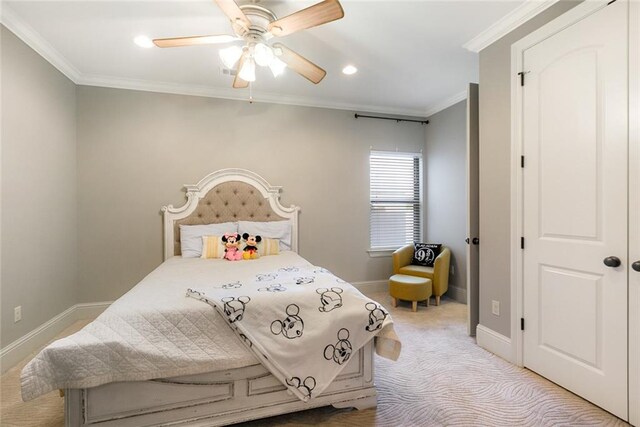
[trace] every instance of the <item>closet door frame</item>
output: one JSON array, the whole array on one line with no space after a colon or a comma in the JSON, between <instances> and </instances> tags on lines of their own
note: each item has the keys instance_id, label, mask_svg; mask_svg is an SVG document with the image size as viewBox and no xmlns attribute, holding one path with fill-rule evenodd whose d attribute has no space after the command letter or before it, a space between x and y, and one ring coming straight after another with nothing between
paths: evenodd
<instances>
[{"instance_id":1,"label":"closet door frame","mask_svg":"<svg viewBox=\"0 0 640 427\"><path fill-rule=\"evenodd\" d=\"M631 263L640 260L640 1L631 1L629 13L629 259ZM629 414L629 422L634 425L640 426L640 273L629 268Z\"/></svg>"},{"instance_id":2,"label":"closet door frame","mask_svg":"<svg viewBox=\"0 0 640 427\"><path fill-rule=\"evenodd\" d=\"M473 243L474 238L479 238L479 164L478 160L479 154L479 123L478 119L479 109L479 85L475 83L469 83L467 90L467 120L466 143L467 147L466 160L467 213L467 242L466 246L467 264L466 288L467 294L467 331L469 336L476 336L476 330L479 323L479 245Z\"/></svg>"}]
</instances>

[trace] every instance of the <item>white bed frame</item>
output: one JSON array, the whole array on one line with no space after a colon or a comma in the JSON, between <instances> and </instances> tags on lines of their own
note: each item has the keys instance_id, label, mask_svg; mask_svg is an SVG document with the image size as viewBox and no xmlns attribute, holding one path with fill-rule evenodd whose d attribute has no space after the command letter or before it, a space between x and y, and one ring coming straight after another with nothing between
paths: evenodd
<instances>
[{"instance_id":1,"label":"white bed frame","mask_svg":"<svg viewBox=\"0 0 640 427\"><path fill-rule=\"evenodd\" d=\"M339 408L353 407L359 409L376 407L376 391L374 384L373 343L371 342L354 354L341 373L322 394L308 402L303 402L291 395L285 387L261 364L237 369L211 372L203 374L145 381L109 383L95 388L65 390L65 426L145 426L168 425L211 426L225 425L329 405ZM212 189L218 185L231 181L239 181L252 185L269 203L273 212L284 219L290 219L292 224L292 250L298 252L298 215L300 210L298 206L283 207L279 200L281 187L271 186L261 177L253 172L241 169L225 169L210 174L195 185L185 185L187 201L182 207L175 208L171 205L163 207L164 217L164 259L174 256L174 222L187 217L195 211L200 200Z\"/></svg>"}]
</instances>

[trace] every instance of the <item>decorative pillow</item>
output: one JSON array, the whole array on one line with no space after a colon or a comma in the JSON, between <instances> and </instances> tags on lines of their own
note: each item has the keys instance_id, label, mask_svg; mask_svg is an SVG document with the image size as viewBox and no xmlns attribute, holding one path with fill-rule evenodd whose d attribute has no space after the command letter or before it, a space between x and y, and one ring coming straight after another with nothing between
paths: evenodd
<instances>
[{"instance_id":1,"label":"decorative pillow","mask_svg":"<svg viewBox=\"0 0 640 427\"><path fill-rule=\"evenodd\" d=\"M220 236L224 235L224 233L238 232L238 222L226 222L226 223L199 225L179 225L180 231L181 252L183 258L190 258L201 257L203 242L202 237L207 235Z\"/></svg>"},{"instance_id":2,"label":"decorative pillow","mask_svg":"<svg viewBox=\"0 0 640 427\"><path fill-rule=\"evenodd\" d=\"M206 259L219 258L223 258L225 251L225 245L220 236L203 236L202 239L203 240L202 247L202 253L201 258Z\"/></svg>"},{"instance_id":3,"label":"decorative pillow","mask_svg":"<svg viewBox=\"0 0 640 427\"><path fill-rule=\"evenodd\" d=\"M439 255L442 245L440 244L418 243L414 243L414 255L412 260L412 264L417 265L429 267L433 267L435 262L436 257Z\"/></svg>"},{"instance_id":4,"label":"decorative pillow","mask_svg":"<svg viewBox=\"0 0 640 427\"><path fill-rule=\"evenodd\" d=\"M277 255L279 254L279 239L263 238L261 242L258 245L258 253L260 256Z\"/></svg>"},{"instance_id":5,"label":"decorative pillow","mask_svg":"<svg viewBox=\"0 0 640 427\"><path fill-rule=\"evenodd\" d=\"M260 222L248 221L239 221L239 229L244 233L248 233L252 235L259 235L263 238L278 239L280 250L291 250L292 228L290 220L285 220L283 221Z\"/></svg>"}]
</instances>

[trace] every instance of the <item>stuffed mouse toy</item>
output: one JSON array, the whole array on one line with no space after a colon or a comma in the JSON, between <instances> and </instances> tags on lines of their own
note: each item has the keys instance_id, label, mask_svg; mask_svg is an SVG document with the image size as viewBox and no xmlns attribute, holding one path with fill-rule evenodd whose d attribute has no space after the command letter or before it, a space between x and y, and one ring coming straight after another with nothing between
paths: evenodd
<instances>
[{"instance_id":1,"label":"stuffed mouse toy","mask_svg":"<svg viewBox=\"0 0 640 427\"><path fill-rule=\"evenodd\" d=\"M223 258L231 261L242 260L243 255L239 248L240 244L240 235L237 233L225 233L221 239L225 245L225 254Z\"/></svg>"},{"instance_id":2,"label":"stuffed mouse toy","mask_svg":"<svg viewBox=\"0 0 640 427\"><path fill-rule=\"evenodd\" d=\"M261 242L262 238L258 235L250 235L249 233L245 233L241 236L246 242L242 255L245 260L254 259L260 258L259 257L257 244Z\"/></svg>"}]
</instances>

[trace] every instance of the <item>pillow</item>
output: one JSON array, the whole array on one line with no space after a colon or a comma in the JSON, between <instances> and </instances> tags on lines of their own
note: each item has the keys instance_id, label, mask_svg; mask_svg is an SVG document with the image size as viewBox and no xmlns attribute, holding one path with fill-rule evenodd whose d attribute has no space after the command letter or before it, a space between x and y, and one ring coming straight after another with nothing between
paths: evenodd
<instances>
[{"instance_id":1,"label":"pillow","mask_svg":"<svg viewBox=\"0 0 640 427\"><path fill-rule=\"evenodd\" d=\"M279 240L277 239L263 238L261 242L258 245L258 253L260 256L279 255Z\"/></svg>"},{"instance_id":2,"label":"pillow","mask_svg":"<svg viewBox=\"0 0 640 427\"><path fill-rule=\"evenodd\" d=\"M263 238L278 239L280 250L291 250L292 229L290 220L286 220L284 221L261 222L245 221L239 221L239 229L241 233L248 233L254 235L259 235Z\"/></svg>"},{"instance_id":3,"label":"pillow","mask_svg":"<svg viewBox=\"0 0 640 427\"><path fill-rule=\"evenodd\" d=\"M202 236L202 253L201 258L206 259L219 258L223 258L225 253L225 245L220 236Z\"/></svg>"},{"instance_id":4,"label":"pillow","mask_svg":"<svg viewBox=\"0 0 640 427\"><path fill-rule=\"evenodd\" d=\"M226 222L226 223L199 225L179 225L180 233L181 250L183 258L193 258L201 256L203 243L202 237L207 235L220 236L224 235L225 233L238 232L238 222Z\"/></svg>"},{"instance_id":5,"label":"pillow","mask_svg":"<svg viewBox=\"0 0 640 427\"><path fill-rule=\"evenodd\" d=\"M442 245L440 244L416 243L414 245L414 255L412 261L412 265L417 265L429 267L433 267L435 262L436 257L439 255Z\"/></svg>"}]
</instances>

